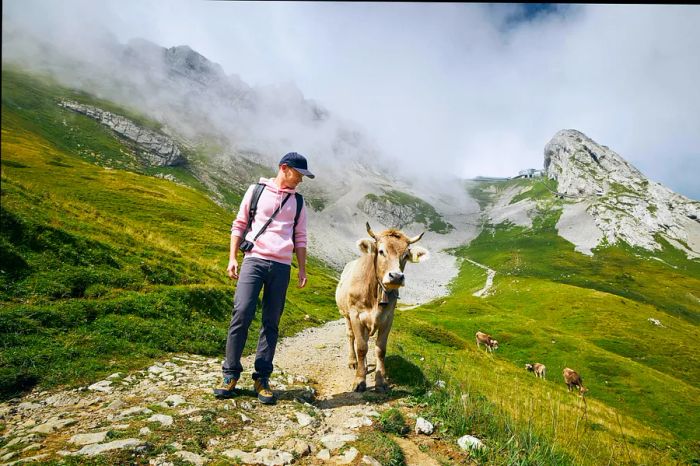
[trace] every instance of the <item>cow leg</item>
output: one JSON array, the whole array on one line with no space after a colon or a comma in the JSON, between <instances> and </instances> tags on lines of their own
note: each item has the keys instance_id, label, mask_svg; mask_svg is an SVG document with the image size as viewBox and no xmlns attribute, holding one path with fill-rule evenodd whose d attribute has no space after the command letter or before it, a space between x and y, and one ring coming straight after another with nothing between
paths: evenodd
<instances>
[{"instance_id":1,"label":"cow leg","mask_svg":"<svg viewBox=\"0 0 700 466\"><path fill-rule=\"evenodd\" d=\"M357 369L357 360L354 343L355 339L353 330L351 322L349 317L346 317L346 334L348 338L349 347L348 362L348 367L351 369Z\"/></svg>"},{"instance_id":2,"label":"cow leg","mask_svg":"<svg viewBox=\"0 0 700 466\"><path fill-rule=\"evenodd\" d=\"M390 319L384 326L379 329L377 337L375 350L376 358L375 386L375 390L384 392L389 388L386 380L385 357L388 338L392 323L392 319Z\"/></svg>"},{"instance_id":3,"label":"cow leg","mask_svg":"<svg viewBox=\"0 0 700 466\"><path fill-rule=\"evenodd\" d=\"M368 340L369 338L368 331L362 323L358 320L352 322L352 329L355 336L354 341L354 348L357 359L356 375L353 383L352 390L358 392L366 391L366 383L367 363L366 359L368 347Z\"/></svg>"}]
</instances>

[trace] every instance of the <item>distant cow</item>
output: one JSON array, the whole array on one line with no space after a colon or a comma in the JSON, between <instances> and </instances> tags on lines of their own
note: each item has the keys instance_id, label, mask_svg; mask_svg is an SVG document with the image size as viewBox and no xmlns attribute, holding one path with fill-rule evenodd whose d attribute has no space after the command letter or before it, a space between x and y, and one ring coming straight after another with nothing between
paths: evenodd
<instances>
[{"instance_id":1,"label":"distant cow","mask_svg":"<svg viewBox=\"0 0 700 466\"><path fill-rule=\"evenodd\" d=\"M475 333L477 346L479 349L482 343L486 346L487 351L492 352L498 348L498 341L494 339L488 334L479 331Z\"/></svg>"},{"instance_id":2,"label":"distant cow","mask_svg":"<svg viewBox=\"0 0 700 466\"><path fill-rule=\"evenodd\" d=\"M367 222L366 229L371 238L361 239L357 244L363 255L345 266L336 290L336 300L340 313L345 317L349 347L349 368L357 370L352 389L359 392L366 390L366 358L369 337L377 332L376 347L376 360L375 389L384 391L387 387L384 361L388 336L393 322L394 312L397 302L399 288L405 285L404 269L407 262L423 262L429 258L429 252L424 248L412 245L421 239L423 233L411 239L399 230L391 229L375 234Z\"/></svg>"},{"instance_id":3,"label":"distant cow","mask_svg":"<svg viewBox=\"0 0 700 466\"><path fill-rule=\"evenodd\" d=\"M568 388L568 391L571 391L575 386L579 388L579 391L581 395L585 394L589 389L583 387L581 378L579 374L573 370L569 368L565 368L563 371L564 380Z\"/></svg>"},{"instance_id":4,"label":"distant cow","mask_svg":"<svg viewBox=\"0 0 700 466\"><path fill-rule=\"evenodd\" d=\"M530 372L534 372L535 376L539 378L546 379L546 366L540 363L535 363L531 364L525 364L525 368Z\"/></svg>"}]
</instances>

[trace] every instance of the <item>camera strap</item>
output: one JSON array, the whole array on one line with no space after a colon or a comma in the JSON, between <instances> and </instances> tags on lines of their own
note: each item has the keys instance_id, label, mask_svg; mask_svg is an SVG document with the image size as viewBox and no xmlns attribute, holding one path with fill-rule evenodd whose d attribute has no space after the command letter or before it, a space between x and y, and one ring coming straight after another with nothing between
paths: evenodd
<instances>
[{"instance_id":1,"label":"camera strap","mask_svg":"<svg viewBox=\"0 0 700 466\"><path fill-rule=\"evenodd\" d=\"M281 210L284 205L291 196L292 195L288 193L278 208L275 210L267 221L254 237L253 242L255 242L258 238L265 230L274 218Z\"/></svg>"}]
</instances>

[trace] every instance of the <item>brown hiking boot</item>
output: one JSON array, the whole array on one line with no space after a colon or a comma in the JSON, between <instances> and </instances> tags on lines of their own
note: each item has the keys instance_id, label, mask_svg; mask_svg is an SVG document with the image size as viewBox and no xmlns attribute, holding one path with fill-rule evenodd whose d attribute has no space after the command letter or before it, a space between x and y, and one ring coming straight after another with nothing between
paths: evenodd
<instances>
[{"instance_id":1,"label":"brown hiking boot","mask_svg":"<svg viewBox=\"0 0 700 466\"><path fill-rule=\"evenodd\" d=\"M264 404L275 404L276 399L271 389L270 390L268 379L264 378L255 380L254 387L259 401Z\"/></svg>"},{"instance_id":2,"label":"brown hiking boot","mask_svg":"<svg viewBox=\"0 0 700 466\"><path fill-rule=\"evenodd\" d=\"M219 388L214 388L213 392L216 398L226 398L231 397L235 395L235 389L238 379L232 378L226 378L226 376L223 380L223 385Z\"/></svg>"}]
</instances>

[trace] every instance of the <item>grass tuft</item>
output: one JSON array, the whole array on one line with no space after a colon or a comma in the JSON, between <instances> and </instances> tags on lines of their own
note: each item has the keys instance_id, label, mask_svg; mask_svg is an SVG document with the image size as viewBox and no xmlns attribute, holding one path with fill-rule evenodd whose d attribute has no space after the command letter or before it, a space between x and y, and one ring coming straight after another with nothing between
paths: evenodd
<instances>
[{"instance_id":1,"label":"grass tuft","mask_svg":"<svg viewBox=\"0 0 700 466\"><path fill-rule=\"evenodd\" d=\"M403 466L406 464L403 452L397 443L386 433L374 430L371 430L360 433L359 438L352 444L360 451L364 454L369 456L375 459L384 466Z\"/></svg>"}]
</instances>

